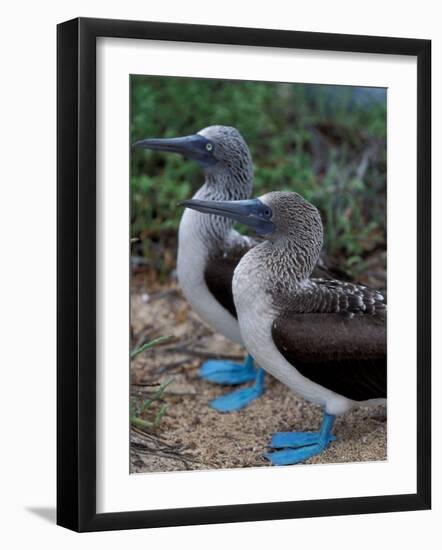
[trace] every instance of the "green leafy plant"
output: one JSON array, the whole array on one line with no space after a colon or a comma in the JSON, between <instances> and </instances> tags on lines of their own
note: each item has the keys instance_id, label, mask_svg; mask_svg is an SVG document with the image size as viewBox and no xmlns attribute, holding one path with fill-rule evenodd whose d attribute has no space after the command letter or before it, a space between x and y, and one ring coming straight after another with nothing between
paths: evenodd
<instances>
[{"instance_id":1,"label":"green leafy plant","mask_svg":"<svg viewBox=\"0 0 442 550\"><path fill-rule=\"evenodd\" d=\"M161 343L163 343L169 340L171 336L164 336L157 338L146 343L136 349L132 351L130 356L131 360L135 359L136 357L145 351Z\"/></svg>"},{"instance_id":2,"label":"green leafy plant","mask_svg":"<svg viewBox=\"0 0 442 550\"><path fill-rule=\"evenodd\" d=\"M131 410L130 421L133 426L143 429L150 429L155 428L159 424L167 409L167 404L161 404L156 412L153 411L155 404L160 403L164 392L173 380L174 379L170 379L165 382L154 392L150 398L146 399L139 403L135 400L132 401L131 406ZM150 412L152 413L153 419L148 421L141 416Z\"/></svg>"},{"instance_id":3,"label":"green leafy plant","mask_svg":"<svg viewBox=\"0 0 442 550\"><path fill-rule=\"evenodd\" d=\"M167 405L160 402L166 389L174 380L171 378L160 385L149 398L141 400L133 398L130 405L130 421L131 425L144 430L151 430L159 425L160 422L167 410ZM146 343L131 352L131 360L135 359L138 355L171 338L168 336L163 336ZM149 415L149 419L145 418Z\"/></svg>"}]
</instances>

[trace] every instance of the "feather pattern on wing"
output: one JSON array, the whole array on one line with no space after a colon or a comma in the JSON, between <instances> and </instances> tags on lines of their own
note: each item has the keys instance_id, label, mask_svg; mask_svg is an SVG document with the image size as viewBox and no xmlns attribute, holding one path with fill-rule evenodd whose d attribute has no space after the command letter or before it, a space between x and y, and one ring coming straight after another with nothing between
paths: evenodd
<instances>
[{"instance_id":1,"label":"feather pattern on wing","mask_svg":"<svg viewBox=\"0 0 442 550\"><path fill-rule=\"evenodd\" d=\"M220 246L213 246L208 258L204 274L205 281L209 290L221 305L231 313L237 319L237 315L233 299L232 286L233 273L239 262L242 258L249 250L264 241L240 234L235 231L231 231L228 239ZM314 270L312 275L324 279L333 279L335 276L335 272L330 272L327 267L324 260L321 258ZM348 280L349 276L340 271Z\"/></svg>"}]
</instances>

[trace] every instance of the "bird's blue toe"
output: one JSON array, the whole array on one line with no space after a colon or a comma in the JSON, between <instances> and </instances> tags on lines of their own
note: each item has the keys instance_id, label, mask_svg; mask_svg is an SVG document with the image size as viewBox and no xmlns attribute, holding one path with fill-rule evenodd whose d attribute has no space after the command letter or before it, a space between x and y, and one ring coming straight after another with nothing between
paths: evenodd
<instances>
[{"instance_id":1,"label":"bird's blue toe","mask_svg":"<svg viewBox=\"0 0 442 550\"><path fill-rule=\"evenodd\" d=\"M261 396L264 390L260 387L253 386L251 387L238 390L229 394L223 395L217 398L210 403L211 407L220 412L231 412L239 410L245 407L253 401Z\"/></svg>"},{"instance_id":2,"label":"bird's blue toe","mask_svg":"<svg viewBox=\"0 0 442 550\"><path fill-rule=\"evenodd\" d=\"M328 446L330 442L336 439L332 433L332 428L335 420L335 416L325 412L323 418L320 430L317 432L278 432L273 435L269 446L276 449L282 449L264 454L265 458L269 460L272 465L289 465L303 462L325 450Z\"/></svg>"},{"instance_id":3,"label":"bird's blue toe","mask_svg":"<svg viewBox=\"0 0 442 550\"><path fill-rule=\"evenodd\" d=\"M264 456L270 461L272 465L291 465L303 462L316 455L320 454L325 448L319 444L315 444L293 449L286 449L278 451L266 453Z\"/></svg>"},{"instance_id":4,"label":"bird's blue toe","mask_svg":"<svg viewBox=\"0 0 442 550\"><path fill-rule=\"evenodd\" d=\"M208 381L219 384L236 385L252 381L254 381L256 377L256 370L253 365L243 364L245 365L238 364L224 360L209 360L202 364L199 373L200 377Z\"/></svg>"},{"instance_id":5,"label":"bird's blue toe","mask_svg":"<svg viewBox=\"0 0 442 550\"><path fill-rule=\"evenodd\" d=\"M320 436L319 432L278 432L273 435L269 446L276 449L281 448L295 448L312 445L319 443ZM327 443L336 439L335 435L329 434Z\"/></svg>"}]
</instances>

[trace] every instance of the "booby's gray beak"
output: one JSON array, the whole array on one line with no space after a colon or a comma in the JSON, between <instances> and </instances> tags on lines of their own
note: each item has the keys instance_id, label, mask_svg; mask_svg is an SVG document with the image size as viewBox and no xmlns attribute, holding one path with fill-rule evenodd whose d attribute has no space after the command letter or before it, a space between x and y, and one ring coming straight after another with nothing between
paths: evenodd
<instances>
[{"instance_id":1,"label":"booby's gray beak","mask_svg":"<svg viewBox=\"0 0 442 550\"><path fill-rule=\"evenodd\" d=\"M179 203L179 205L205 213L226 217L253 228L258 234L263 235L270 234L275 230L275 226L271 220L272 214L272 209L258 199L243 200L235 201L206 201L195 199L191 199Z\"/></svg>"},{"instance_id":2,"label":"booby's gray beak","mask_svg":"<svg viewBox=\"0 0 442 550\"><path fill-rule=\"evenodd\" d=\"M182 155L197 162L204 167L208 167L218 162L213 153L214 148L212 143L208 139L198 134L188 136L172 138L154 139L145 139L137 141L133 144L133 147L154 150L177 153Z\"/></svg>"}]
</instances>

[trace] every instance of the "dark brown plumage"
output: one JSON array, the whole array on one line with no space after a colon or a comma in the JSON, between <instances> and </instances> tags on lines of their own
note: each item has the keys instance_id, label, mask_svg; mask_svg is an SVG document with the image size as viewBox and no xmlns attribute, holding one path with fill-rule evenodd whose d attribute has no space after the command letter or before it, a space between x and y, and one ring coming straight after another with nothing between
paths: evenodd
<instances>
[{"instance_id":1,"label":"dark brown plumage","mask_svg":"<svg viewBox=\"0 0 442 550\"><path fill-rule=\"evenodd\" d=\"M285 359L297 369L306 378L350 399L357 401L387 397L385 311L374 314L355 314L351 316L341 313L296 313L285 310L275 319L272 329L272 337L276 346Z\"/></svg>"}]
</instances>

